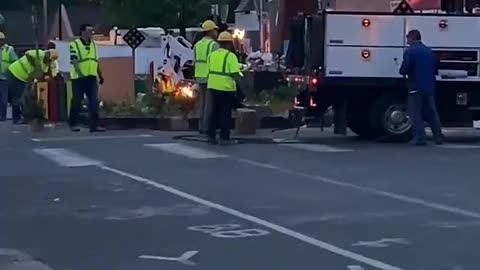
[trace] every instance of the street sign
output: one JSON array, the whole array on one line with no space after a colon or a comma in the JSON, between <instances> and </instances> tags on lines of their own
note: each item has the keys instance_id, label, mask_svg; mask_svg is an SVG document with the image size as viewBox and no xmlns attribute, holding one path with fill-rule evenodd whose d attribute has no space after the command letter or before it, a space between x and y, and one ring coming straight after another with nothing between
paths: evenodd
<instances>
[{"instance_id":1,"label":"street sign","mask_svg":"<svg viewBox=\"0 0 480 270\"><path fill-rule=\"evenodd\" d=\"M400 14L407 14L414 13L414 11L411 7L407 1L408 0L401 0L401 1L398 5L393 11L393 13Z\"/></svg>"},{"instance_id":2,"label":"street sign","mask_svg":"<svg viewBox=\"0 0 480 270\"><path fill-rule=\"evenodd\" d=\"M146 38L145 37L138 29L134 28L132 28L123 36L123 40L134 50L140 46Z\"/></svg>"},{"instance_id":3,"label":"street sign","mask_svg":"<svg viewBox=\"0 0 480 270\"><path fill-rule=\"evenodd\" d=\"M129 45L132 50L132 68L133 74L135 77L136 73L135 64L136 64L135 51L143 42L146 38L136 27L132 28L123 36L123 40ZM135 83L133 79L133 88L135 87Z\"/></svg>"},{"instance_id":4,"label":"street sign","mask_svg":"<svg viewBox=\"0 0 480 270\"><path fill-rule=\"evenodd\" d=\"M392 0L394 1L390 1L390 9L392 13L399 5L400 5L401 1L402 0Z\"/></svg>"}]
</instances>

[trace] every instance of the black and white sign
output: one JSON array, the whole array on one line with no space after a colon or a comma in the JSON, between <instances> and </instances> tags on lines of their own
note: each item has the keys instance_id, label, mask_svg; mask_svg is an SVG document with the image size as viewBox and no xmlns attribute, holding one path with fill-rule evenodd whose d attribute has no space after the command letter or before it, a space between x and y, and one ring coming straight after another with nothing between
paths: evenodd
<instances>
[{"instance_id":1,"label":"black and white sign","mask_svg":"<svg viewBox=\"0 0 480 270\"><path fill-rule=\"evenodd\" d=\"M134 50L140 46L146 38L138 29L134 28L132 28L123 36L123 40Z\"/></svg>"}]
</instances>

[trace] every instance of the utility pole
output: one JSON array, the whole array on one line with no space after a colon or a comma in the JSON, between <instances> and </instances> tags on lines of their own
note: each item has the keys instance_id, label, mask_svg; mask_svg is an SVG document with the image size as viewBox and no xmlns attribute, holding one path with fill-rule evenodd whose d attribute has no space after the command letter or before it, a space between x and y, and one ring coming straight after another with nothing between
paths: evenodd
<instances>
[{"instance_id":1,"label":"utility pole","mask_svg":"<svg viewBox=\"0 0 480 270\"><path fill-rule=\"evenodd\" d=\"M181 19L180 26L180 35L186 38L186 18L185 14L186 10L186 0L182 0L181 14L180 21Z\"/></svg>"},{"instance_id":2,"label":"utility pole","mask_svg":"<svg viewBox=\"0 0 480 270\"><path fill-rule=\"evenodd\" d=\"M39 49L40 43L39 39L40 39L38 31L38 24L39 26L38 18L38 14L37 7L33 5L32 4L31 14L31 18L32 26L34 31L35 41L35 49L36 53L35 58L36 56L37 61L35 61L34 69L36 75L40 73L40 68L39 63L37 63L40 58Z\"/></svg>"},{"instance_id":3,"label":"utility pole","mask_svg":"<svg viewBox=\"0 0 480 270\"><path fill-rule=\"evenodd\" d=\"M44 47L45 49L48 42L48 0L43 0L43 39Z\"/></svg>"},{"instance_id":4,"label":"utility pole","mask_svg":"<svg viewBox=\"0 0 480 270\"><path fill-rule=\"evenodd\" d=\"M260 48L261 52L264 52L265 50L265 39L264 34L265 36L264 29L264 25L263 20L264 20L263 16L264 10L264 0L260 0L259 7L259 13L260 11L259 17L260 43Z\"/></svg>"},{"instance_id":5,"label":"utility pole","mask_svg":"<svg viewBox=\"0 0 480 270\"><path fill-rule=\"evenodd\" d=\"M62 1L59 1L58 8L58 28L59 34L58 38L59 40L63 40L63 27L62 12L63 4L62 6Z\"/></svg>"},{"instance_id":6,"label":"utility pole","mask_svg":"<svg viewBox=\"0 0 480 270\"><path fill-rule=\"evenodd\" d=\"M32 4L31 13L31 19L32 27L34 31L35 41L35 48L38 54L39 45L38 26L38 17L37 8L33 5Z\"/></svg>"}]
</instances>

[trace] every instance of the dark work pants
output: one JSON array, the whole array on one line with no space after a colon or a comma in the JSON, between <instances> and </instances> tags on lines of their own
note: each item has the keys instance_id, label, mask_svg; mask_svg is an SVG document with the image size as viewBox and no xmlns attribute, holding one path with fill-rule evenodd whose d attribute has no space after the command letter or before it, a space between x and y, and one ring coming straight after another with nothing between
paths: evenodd
<instances>
[{"instance_id":1,"label":"dark work pants","mask_svg":"<svg viewBox=\"0 0 480 270\"><path fill-rule=\"evenodd\" d=\"M225 140L230 140L230 130L232 118L231 115L235 100L235 92L221 91L209 89L211 100L211 114L209 118L208 136L212 139L216 137L216 130L218 126L220 129L220 139Z\"/></svg>"},{"instance_id":2,"label":"dark work pants","mask_svg":"<svg viewBox=\"0 0 480 270\"><path fill-rule=\"evenodd\" d=\"M428 123L432 131L433 135L436 140L442 140L443 138L440 121L436 107L434 95L425 95L418 93L413 93L408 95L408 111L412 122L412 126L413 140L419 142L424 142L426 138L424 120Z\"/></svg>"},{"instance_id":3,"label":"dark work pants","mask_svg":"<svg viewBox=\"0 0 480 270\"><path fill-rule=\"evenodd\" d=\"M85 94L88 100L89 120L89 128L94 129L97 127L99 114L98 116L98 112L99 108L98 93L98 83L97 78L92 76L80 78L78 79L72 80L72 97L69 123L72 128L78 125L78 119L82 106L82 102Z\"/></svg>"},{"instance_id":4,"label":"dark work pants","mask_svg":"<svg viewBox=\"0 0 480 270\"><path fill-rule=\"evenodd\" d=\"M23 98L25 91L27 87L27 83L24 82L18 79L13 75L10 73L7 74L8 78L8 82L9 94L10 101L12 108L12 118L14 123L20 121L22 117L22 110Z\"/></svg>"},{"instance_id":5,"label":"dark work pants","mask_svg":"<svg viewBox=\"0 0 480 270\"><path fill-rule=\"evenodd\" d=\"M198 108L200 116L199 119L199 131L203 134L207 133L210 113L211 109L211 99L210 95L211 95L210 91L207 91L207 85L202 83L203 84L199 84L199 95L198 104L199 108Z\"/></svg>"},{"instance_id":6,"label":"dark work pants","mask_svg":"<svg viewBox=\"0 0 480 270\"><path fill-rule=\"evenodd\" d=\"M2 121L6 120L7 113L8 97L8 82L9 81L0 79L0 121Z\"/></svg>"}]
</instances>

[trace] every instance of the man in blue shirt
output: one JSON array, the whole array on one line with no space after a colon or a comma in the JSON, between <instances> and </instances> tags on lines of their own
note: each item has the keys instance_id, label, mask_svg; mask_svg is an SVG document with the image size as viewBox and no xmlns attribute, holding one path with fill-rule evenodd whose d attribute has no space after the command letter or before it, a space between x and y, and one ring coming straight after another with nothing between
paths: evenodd
<instances>
[{"instance_id":1,"label":"man in blue shirt","mask_svg":"<svg viewBox=\"0 0 480 270\"><path fill-rule=\"evenodd\" d=\"M408 100L407 99L408 112L411 117L413 138L411 142L414 145L427 145L425 132L424 119L428 122L437 144L443 144L443 137L441 125L435 103L435 77L438 73L438 67L436 57L432 50L421 42L421 33L417 30L411 30L407 35L407 42L410 46L405 52L403 58L403 62L400 68L400 74L407 76Z\"/></svg>"}]
</instances>

